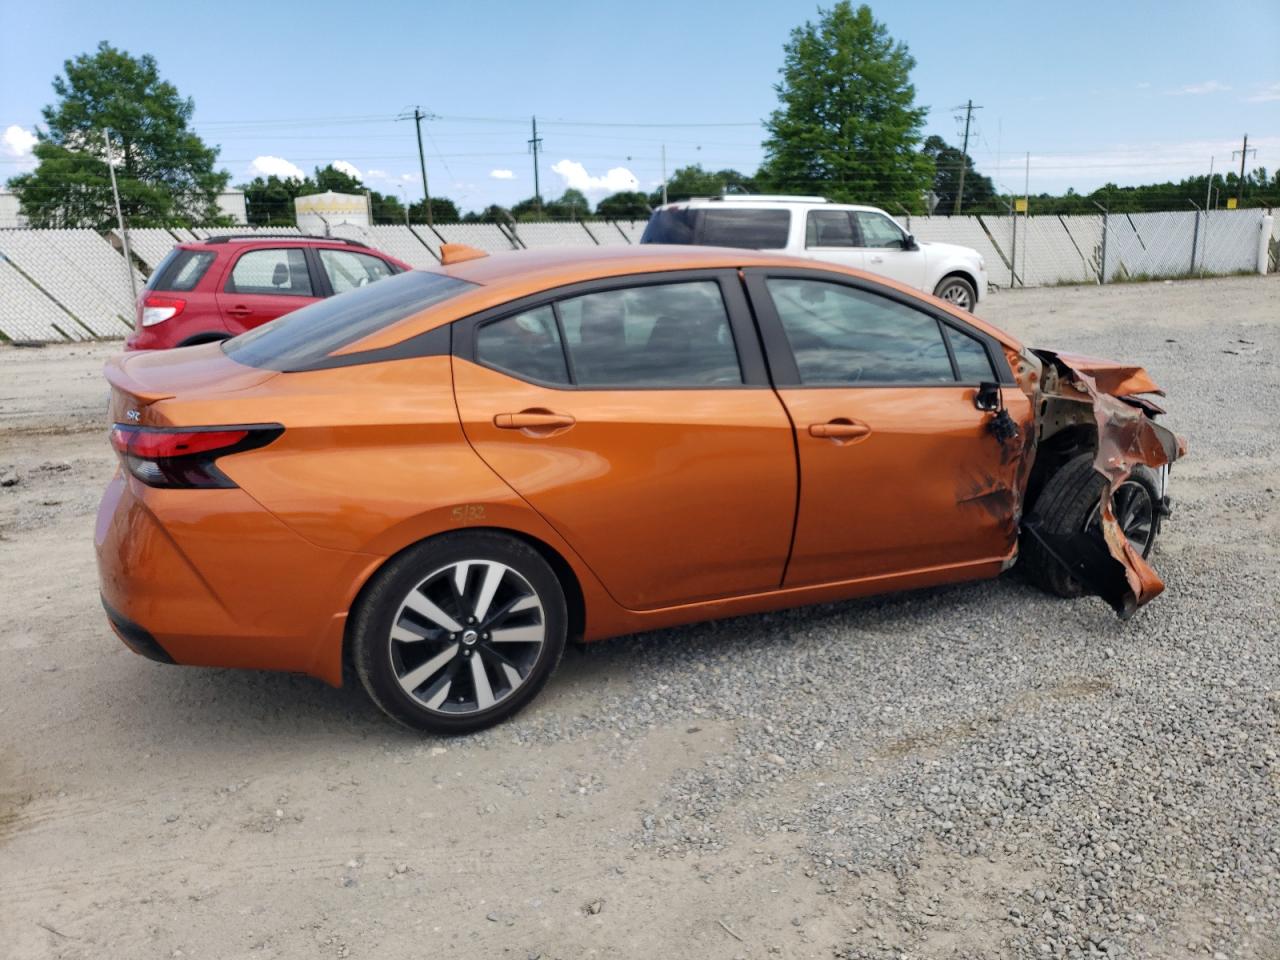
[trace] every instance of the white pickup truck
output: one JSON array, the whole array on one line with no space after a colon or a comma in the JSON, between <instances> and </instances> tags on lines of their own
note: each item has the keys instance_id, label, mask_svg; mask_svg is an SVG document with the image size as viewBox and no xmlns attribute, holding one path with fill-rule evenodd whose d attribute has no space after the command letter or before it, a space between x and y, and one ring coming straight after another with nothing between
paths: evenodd
<instances>
[{"instance_id":1,"label":"white pickup truck","mask_svg":"<svg viewBox=\"0 0 1280 960\"><path fill-rule=\"evenodd\" d=\"M728 195L667 204L655 209L642 237L641 243L688 244L739 247L776 251L832 262L888 277L972 311L988 285L984 259L974 249L945 243L918 242L882 210L875 207L832 203L821 197Z\"/></svg>"}]
</instances>

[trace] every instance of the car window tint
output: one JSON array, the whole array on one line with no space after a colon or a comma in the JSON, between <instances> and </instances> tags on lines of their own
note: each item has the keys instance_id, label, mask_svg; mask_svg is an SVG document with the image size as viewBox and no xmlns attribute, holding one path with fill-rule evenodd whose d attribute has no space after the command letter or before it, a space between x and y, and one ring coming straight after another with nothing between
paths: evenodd
<instances>
[{"instance_id":1,"label":"car window tint","mask_svg":"<svg viewBox=\"0 0 1280 960\"><path fill-rule=\"evenodd\" d=\"M742 209L708 208L702 210L697 243L701 245L723 246L756 249L782 249L786 247L790 222L790 211L783 209Z\"/></svg>"},{"instance_id":2,"label":"car window tint","mask_svg":"<svg viewBox=\"0 0 1280 960\"><path fill-rule=\"evenodd\" d=\"M562 301L559 308L575 384L587 387L698 387L742 384L742 376L728 315L717 281L696 281L672 284L647 285L590 294Z\"/></svg>"},{"instance_id":3,"label":"car window tint","mask_svg":"<svg viewBox=\"0 0 1280 960\"><path fill-rule=\"evenodd\" d=\"M340 293L366 285L391 275L392 271L385 261L373 256L354 252L321 248L318 252L323 267L335 293Z\"/></svg>"},{"instance_id":4,"label":"car window tint","mask_svg":"<svg viewBox=\"0 0 1280 960\"><path fill-rule=\"evenodd\" d=\"M883 248L902 248L905 233L895 223L883 214L860 211L855 214L862 237L862 245L866 247Z\"/></svg>"},{"instance_id":5,"label":"car window tint","mask_svg":"<svg viewBox=\"0 0 1280 960\"><path fill-rule=\"evenodd\" d=\"M852 221L847 211L810 211L807 216L806 231L806 247L853 247L857 245L853 231Z\"/></svg>"},{"instance_id":6,"label":"car window tint","mask_svg":"<svg viewBox=\"0 0 1280 960\"><path fill-rule=\"evenodd\" d=\"M947 330L960 380L964 382L983 382L998 381L991 363L986 347L977 339L949 326Z\"/></svg>"},{"instance_id":7,"label":"car window tint","mask_svg":"<svg viewBox=\"0 0 1280 960\"><path fill-rule=\"evenodd\" d=\"M411 271L398 274L376 284L312 303L223 343L224 352L238 362L252 366L283 371L301 370L323 360L335 351L380 330L474 287L472 283L430 271Z\"/></svg>"},{"instance_id":8,"label":"car window tint","mask_svg":"<svg viewBox=\"0 0 1280 960\"><path fill-rule=\"evenodd\" d=\"M567 385L570 381L553 308L548 305L497 321L485 324L478 329L476 343L476 359L481 363L524 379Z\"/></svg>"},{"instance_id":9,"label":"car window tint","mask_svg":"<svg viewBox=\"0 0 1280 960\"><path fill-rule=\"evenodd\" d=\"M647 224L640 243L649 244L691 244L695 243L694 230L696 219L696 211L689 208L668 208L655 211Z\"/></svg>"},{"instance_id":10,"label":"car window tint","mask_svg":"<svg viewBox=\"0 0 1280 960\"><path fill-rule=\"evenodd\" d=\"M213 262L216 256L213 252L189 250L175 247L159 265L148 280L146 288L161 291L192 291Z\"/></svg>"},{"instance_id":11,"label":"car window tint","mask_svg":"<svg viewBox=\"0 0 1280 960\"><path fill-rule=\"evenodd\" d=\"M229 293L299 296L314 296L304 251L298 248L247 251L239 257L227 286Z\"/></svg>"},{"instance_id":12,"label":"car window tint","mask_svg":"<svg viewBox=\"0 0 1280 960\"><path fill-rule=\"evenodd\" d=\"M933 317L881 296L837 284L803 279L771 278L766 282L796 361L803 385L869 385L891 383L954 382L953 372L937 321Z\"/></svg>"}]
</instances>

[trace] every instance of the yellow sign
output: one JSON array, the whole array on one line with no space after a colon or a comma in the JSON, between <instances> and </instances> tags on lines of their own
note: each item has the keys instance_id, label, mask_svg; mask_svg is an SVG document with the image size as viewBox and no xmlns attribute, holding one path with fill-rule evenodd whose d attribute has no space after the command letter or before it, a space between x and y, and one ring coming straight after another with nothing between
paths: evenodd
<instances>
[{"instance_id":1,"label":"yellow sign","mask_svg":"<svg viewBox=\"0 0 1280 960\"><path fill-rule=\"evenodd\" d=\"M1028 200L1025 198L1016 198L1014 206L1017 213L1026 213L1028 210Z\"/></svg>"},{"instance_id":2,"label":"yellow sign","mask_svg":"<svg viewBox=\"0 0 1280 960\"><path fill-rule=\"evenodd\" d=\"M1227 198L1227 209L1237 209L1237 202L1236 198Z\"/></svg>"}]
</instances>

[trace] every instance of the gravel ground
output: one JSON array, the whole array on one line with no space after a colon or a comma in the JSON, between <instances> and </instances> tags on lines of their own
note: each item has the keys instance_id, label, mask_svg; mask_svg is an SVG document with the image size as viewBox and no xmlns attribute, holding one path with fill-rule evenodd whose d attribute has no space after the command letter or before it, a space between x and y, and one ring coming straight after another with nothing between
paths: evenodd
<instances>
[{"instance_id":1,"label":"gravel ground","mask_svg":"<svg viewBox=\"0 0 1280 960\"><path fill-rule=\"evenodd\" d=\"M523 957L654 956L703 958L1280 957L1280 651L1277 647L1280 279L1236 278L1211 281L994 293L979 312L1036 344L1142 361L1168 392L1169 422L1190 440L1192 454L1173 471L1176 512L1153 557L1168 592L1123 624L1098 600L1052 600L1010 575L993 582L745 618L631 637L572 651L542 697L514 722L466 740L423 739L384 722L358 693L288 676L161 667L131 655L110 635L97 604L91 538L95 501L113 466L102 432L104 345L0 350L0 483L0 582L0 941L12 957Z\"/></svg>"}]
</instances>

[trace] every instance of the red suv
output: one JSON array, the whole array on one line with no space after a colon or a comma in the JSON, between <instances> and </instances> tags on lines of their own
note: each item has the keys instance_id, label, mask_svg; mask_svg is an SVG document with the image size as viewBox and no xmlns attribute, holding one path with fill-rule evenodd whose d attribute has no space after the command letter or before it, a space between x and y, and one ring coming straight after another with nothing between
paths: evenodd
<instances>
[{"instance_id":1,"label":"red suv","mask_svg":"<svg viewBox=\"0 0 1280 960\"><path fill-rule=\"evenodd\" d=\"M178 244L153 272L138 299L135 332L125 341L127 350L163 349L226 339L323 298L350 290L411 269L409 265L357 241L332 238L261 236L213 236L201 242Z\"/></svg>"}]
</instances>

